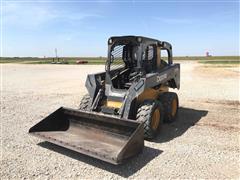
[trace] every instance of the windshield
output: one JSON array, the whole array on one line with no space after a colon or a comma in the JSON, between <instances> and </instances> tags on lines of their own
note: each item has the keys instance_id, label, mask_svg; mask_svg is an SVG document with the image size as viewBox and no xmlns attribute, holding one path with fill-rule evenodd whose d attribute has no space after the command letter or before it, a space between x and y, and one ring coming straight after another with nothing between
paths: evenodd
<instances>
[{"instance_id":1,"label":"windshield","mask_svg":"<svg viewBox=\"0 0 240 180\"><path fill-rule=\"evenodd\" d=\"M108 65L107 67L108 71L114 70L117 69L126 69L131 67L135 67L137 63L137 54L138 46L133 44L134 43L121 43L123 44L118 44L114 46L114 45L111 47L110 56L107 61Z\"/></svg>"}]
</instances>

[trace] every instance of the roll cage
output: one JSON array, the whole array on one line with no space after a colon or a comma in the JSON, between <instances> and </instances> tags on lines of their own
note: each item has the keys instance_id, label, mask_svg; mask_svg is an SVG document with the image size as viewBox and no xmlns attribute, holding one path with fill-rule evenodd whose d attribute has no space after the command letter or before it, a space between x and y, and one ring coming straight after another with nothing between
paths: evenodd
<instances>
[{"instance_id":1,"label":"roll cage","mask_svg":"<svg viewBox=\"0 0 240 180\"><path fill-rule=\"evenodd\" d=\"M172 64L172 48L171 44L167 42L149 38L141 36L120 36L116 37L112 37L108 39L108 59L106 63L106 71L111 71L116 69L127 68L134 68L137 70L141 69L139 70L144 69L144 61L146 61L146 57L151 57L152 54L152 58L156 57L157 52L157 48L160 48L162 50L166 50L167 52L168 57L167 58L167 62L169 65ZM149 51L149 47L152 47L152 51ZM155 63L153 66L157 67L156 66Z\"/></svg>"}]
</instances>

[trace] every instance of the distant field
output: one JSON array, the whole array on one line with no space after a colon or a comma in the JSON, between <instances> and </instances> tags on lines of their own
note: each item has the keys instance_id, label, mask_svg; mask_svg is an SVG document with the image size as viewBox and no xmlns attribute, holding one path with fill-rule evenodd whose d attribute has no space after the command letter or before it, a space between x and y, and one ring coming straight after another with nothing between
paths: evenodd
<instances>
[{"instance_id":1,"label":"distant field","mask_svg":"<svg viewBox=\"0 0 240 180\"><path fill-rule=\"evenodd\" d=\"M3 57L2 59L1 57L0 63L13 63L30 64L50 64L53 62L53 58L37 58L31 57L13 58ZM81 60L88 61L88 64L104 64L106 60L106 58L94 57L66 57L62 58L59 58L59 61L60 63L67 64L76 64L76 61ZM57 59L54 59L54 62L57 63L58 61Z\"/></svg>"},{"instance_id":2,"label":"distant field","mask_svg":"<svg viewBox=\"0 0 240 180\"><path fill-rule=\"evenodd\" d=\"M240 64L240 61L238 60L212 60L208 61L210 60L202 61L204 60L200 61L200 63L209 64L217 64L215 65L220 64L227 64L225 65L234 64L232 65L236 64Z\"/></svg>"},{"instance_id":3,"label":"distant field","mask_svg":"<svg viewBox=\"0 0 240 180\"><path fill-rule=\"evenodd\" d=\"M198 62L206 64L219 65L223 64L224 65L239 65L240 63L240 57L238 56L213 56L209 57L199 56L183 56L181 57L173 57L173 60L181 60L198 61ZM45 58L27 57L20 57L22 58L16 57L3 57L0 59L0 63L12 63L31 64L50 64L54 61L52 57ZM105 57L65 57L61 58L58 59L60 63L65 64L76 64L76 61L81 60L88 61L88 64L95 64L93 65L100 64L105 64L105 62L107 58ZM55 58L55 62L58 62L56 59ZM164 56L163 59L167 59Z\"/></svg>"}]
</instances>

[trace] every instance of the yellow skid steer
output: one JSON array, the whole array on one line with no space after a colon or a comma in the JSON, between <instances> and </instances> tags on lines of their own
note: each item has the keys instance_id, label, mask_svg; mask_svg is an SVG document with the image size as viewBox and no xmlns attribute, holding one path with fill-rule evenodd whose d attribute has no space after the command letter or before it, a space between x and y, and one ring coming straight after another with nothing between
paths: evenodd
<instances>
[{"instance_id":1,"label":"yellow skid steer","mask_svg":"<svg viewBox=\"0 0 240 180\"><path fill-rule=\"evenodd\" d=\"M85 85L89 93L81 99L79 109L74 109L62 107L57 110L29 129L29 133L50 142L92 157L106 161L113 164L119 164L142 151L144 144L144 139L151 139L156 136L163 122L172 123L176 118L179 104L177 93L169 92L169 88L180 88L180 65L172 63L172 46L167 42L139 36L123 36L119 37L111 37L108 41L108 57L105 68L105 72L88 75ZM161 51L166 51L169 56L164 61L161 57Z\"/></svg>"}]
</instances>

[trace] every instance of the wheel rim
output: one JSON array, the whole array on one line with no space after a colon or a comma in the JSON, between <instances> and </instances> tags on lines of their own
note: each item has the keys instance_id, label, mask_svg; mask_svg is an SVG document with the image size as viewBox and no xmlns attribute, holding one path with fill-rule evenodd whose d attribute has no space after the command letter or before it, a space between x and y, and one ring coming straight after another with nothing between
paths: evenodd
<instances>
[{"instance_id":1,"label":"wheel rim","mask_svg":"<svg viewBox=\"0 0 240 180\"><path fill-rule=\"evenodd\" d=\"M152 129L156 130L158 128L160 119L160 113L159 109L156 109L153 114L151 124Z\"/></svg>"},{"instance_id":2,"label":"wheel rim","mask_svg":"<svg viewBox=\"0 0 240 180\"><path fill-rule=\"evenodd\" d=\"M176 115L177 109L177 99L175 98L172 103L172 113L171 113L173 117Z\"/></svg>"}]
</instances>

